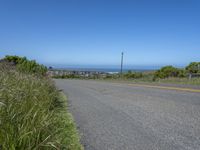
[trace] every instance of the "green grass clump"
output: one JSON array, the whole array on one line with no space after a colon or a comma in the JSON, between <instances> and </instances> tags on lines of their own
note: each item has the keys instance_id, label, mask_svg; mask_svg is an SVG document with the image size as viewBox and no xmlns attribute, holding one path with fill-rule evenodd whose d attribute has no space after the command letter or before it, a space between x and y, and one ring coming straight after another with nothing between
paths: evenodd
<instances>
[{"instance_id":1,"label":"green grass clump","mask_svg":"<svg viewBox=\"0 0 200 150\"><path fill-rule=\"evenodd\" d=\"M77 132L73 121L71 115L67 111L66 103L66 99L56 89L53 82L49 79L45 77L37 77L33 75L21 73L13 69L4 68L0 66L0 149L11 150L34 150L59 149L76 150L83 149L79 142L79 137Z\"/></svg>"}]
</instances>

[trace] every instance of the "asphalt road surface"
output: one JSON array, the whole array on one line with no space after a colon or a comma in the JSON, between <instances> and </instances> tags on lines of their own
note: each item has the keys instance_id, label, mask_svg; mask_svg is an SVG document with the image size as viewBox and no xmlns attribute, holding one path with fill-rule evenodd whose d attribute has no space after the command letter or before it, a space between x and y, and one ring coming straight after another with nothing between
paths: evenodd
<instances>
[{"instance_id":1,"label":"asphalt road surface","mask_svg":"<svg viewBox=\"0 0 200 150\"><path fill-rule=\"evenodd\" d=\"M70 110L73 115L81 136L81 140L86 150L200 150L200 93L177 90L163 89L142 86L114 83L109 83L96 81L76 80L62 80L55 80L57 86L67 94L70 106Z\"/></svg>"}]
</instances>

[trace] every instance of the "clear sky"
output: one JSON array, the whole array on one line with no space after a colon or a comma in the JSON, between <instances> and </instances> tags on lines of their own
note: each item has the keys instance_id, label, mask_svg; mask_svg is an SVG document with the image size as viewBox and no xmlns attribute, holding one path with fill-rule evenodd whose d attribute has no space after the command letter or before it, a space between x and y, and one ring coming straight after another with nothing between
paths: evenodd
<instances>
[{"instance_id":1,"label":"clear sky","mask_svg":"<svg viewBox=\"0 0 200 150\"><path fill-rule=\"evenodd\" d=\"M125 52L124 62L126 66L141 67L150 67L161 66L169 64L177 66L182 66L187 64L192 61L200 61L200 0L0 0L0 57L7 55L15 55L26 56L31 59L35 59L41 63L48 65L63 67L74 66L117 66L120 62L121 51Z\"/></svg>"}]
</instances>

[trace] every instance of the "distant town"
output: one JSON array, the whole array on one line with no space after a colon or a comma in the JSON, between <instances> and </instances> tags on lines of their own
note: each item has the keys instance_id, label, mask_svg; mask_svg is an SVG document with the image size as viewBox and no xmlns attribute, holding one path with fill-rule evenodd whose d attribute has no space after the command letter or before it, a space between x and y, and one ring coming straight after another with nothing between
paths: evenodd
<instances>
[{"instance_id":1,"label":"distant town","mask_svg":"<svg viewBox=\"0 0 200 150\"><path fill-rule=\"evenodd\" d=\"M95 71L87 71L87 70L85 71L73 70L57 69L52 69L50 68L47 73L50 77L62 76L71 75L76 75L82 77L95 77L93 76L105 77L110 74L114 74L111 72Z\"/></svg>"}]
</instances>

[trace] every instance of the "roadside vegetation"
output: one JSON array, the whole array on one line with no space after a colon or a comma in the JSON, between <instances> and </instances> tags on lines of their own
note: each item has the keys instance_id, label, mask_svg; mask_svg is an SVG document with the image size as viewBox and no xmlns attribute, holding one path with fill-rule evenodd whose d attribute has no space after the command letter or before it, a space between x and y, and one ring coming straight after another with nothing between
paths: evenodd
<instances>
[{"instance_id":1,"label":"roadside vegetation","mask_svg":"<svg viewBox=\"0 0 200 150\"><path fill-rule=\"evenodd\" d=\"M54 78L62 78L81 79L94 79L103 80L122 81L140 82L159 83L168 83L185 84L189 84L200 85L200 62L192 62L184 68L178 68L171 66L165 66L158 70L154 71L137 72L131 71L131 70L122 74L122 75L118 73L114 74L98 75L88 76L86 77L78 75L70 74L68 75L54 76Z\"/></svg>"},{"instance_id":2,"label":"roadside vegetation","mask_svg":"<svg viewBox=\"0 0 200 150\"><path fill-rule=\"evenodd\" d=\"M60 92L56 89L54 84L52 80L45 75L47 70L45 66L37 64L35 61L30 61L24 57L24 58L16 56L7 56L0 61L0 149L7 150L45 150L58 149L75 150L79 150L83 149L79 141L79 136L77 131L73 120L71 116L67 111L66 97Z\"/></svg>"}]
</instances>

